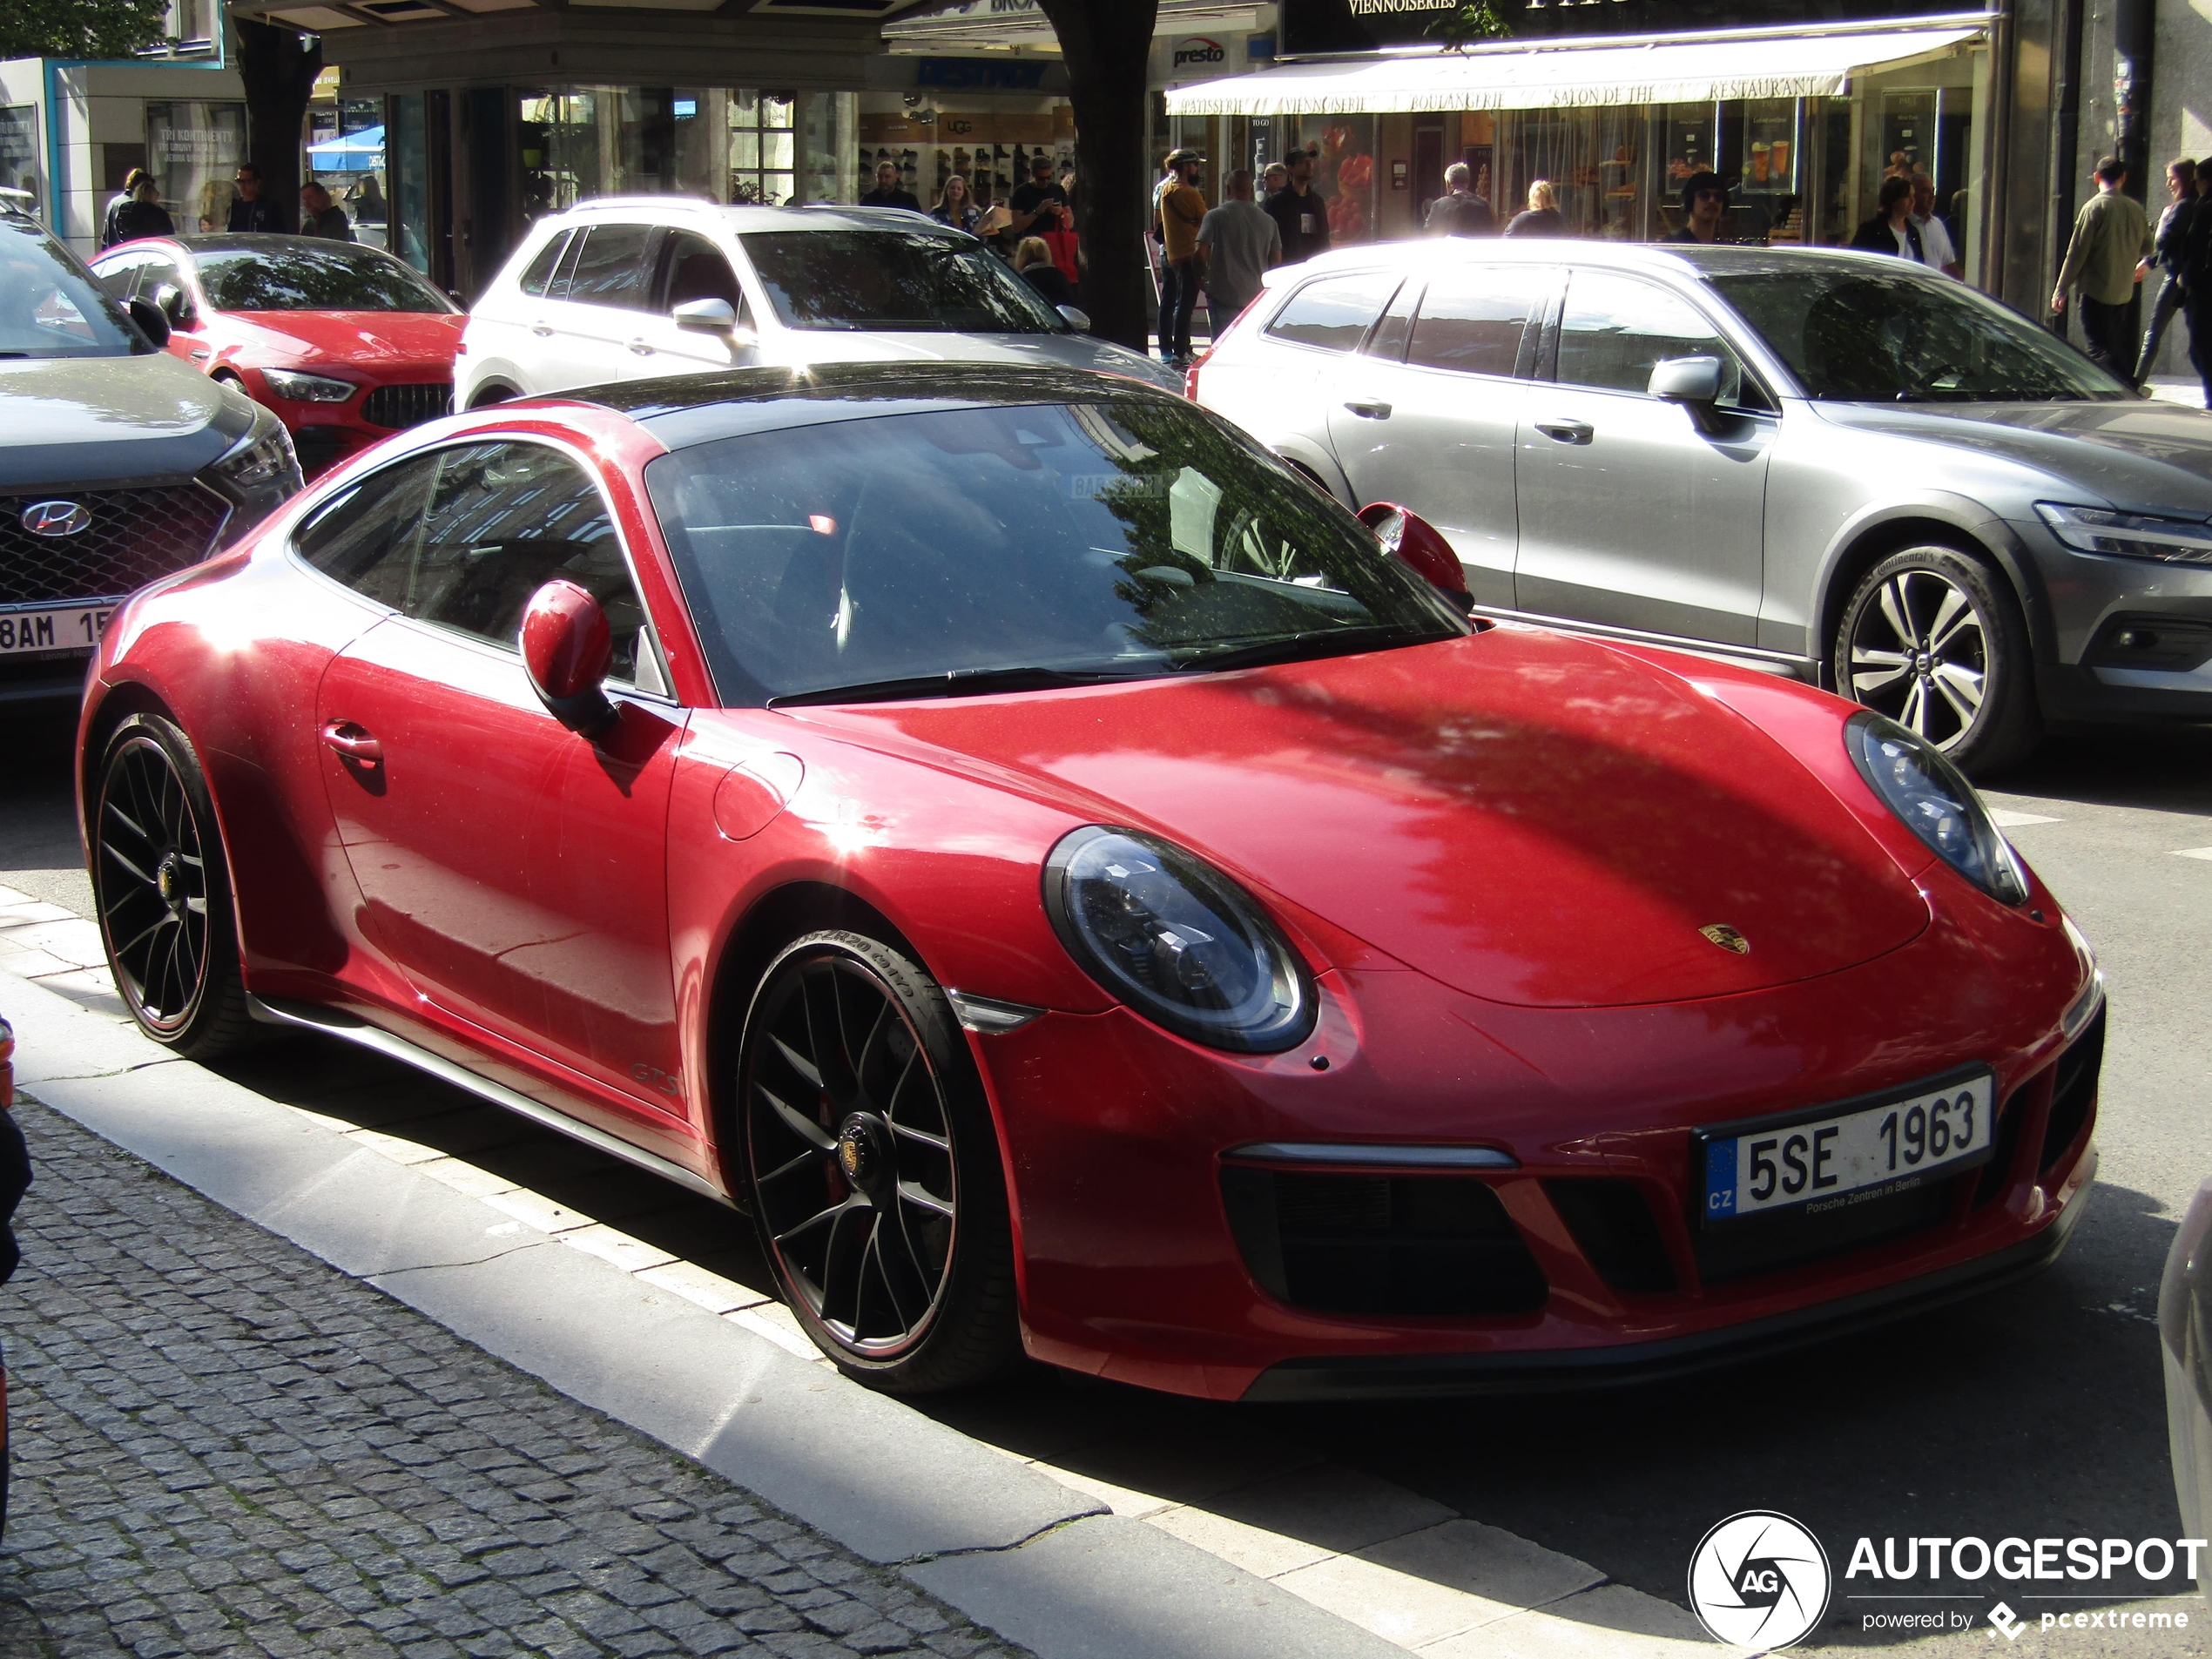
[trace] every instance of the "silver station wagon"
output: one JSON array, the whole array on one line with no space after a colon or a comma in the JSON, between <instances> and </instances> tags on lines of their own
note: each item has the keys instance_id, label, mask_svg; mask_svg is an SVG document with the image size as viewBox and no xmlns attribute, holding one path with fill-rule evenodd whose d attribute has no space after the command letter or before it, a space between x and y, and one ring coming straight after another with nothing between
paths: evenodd
<instances>
[{"instance_id":1,"label":"silver station wagon","mask_svg":"<svg viewBox=\"0 0 2212 1659\"><path fill-rule=\"evenodd\" d=\"M2022 759L2048 721L2212 718L2212 415L2142 399L2048 333L1966 285L1899 260L1844 252L1443 239L1350 248L1271 273L1267 289L1192 373L1187 388L1355 509L1389 502L1426 520L1452 544L1482 611L1724 655L1824 685L1902 721L1984 775Z\"/></svg>"}]
</instances>

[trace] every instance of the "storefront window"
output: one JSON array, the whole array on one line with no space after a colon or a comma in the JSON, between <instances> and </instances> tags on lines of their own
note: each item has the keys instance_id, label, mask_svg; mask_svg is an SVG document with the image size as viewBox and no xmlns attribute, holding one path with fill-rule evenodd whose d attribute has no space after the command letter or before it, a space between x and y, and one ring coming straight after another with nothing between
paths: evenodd
<instances>
[{"instance_id":1,"label":"storefront window","mask_svg":"<svg viewBox=\"0 0 2212 1659\"><path fill-rule=\"evenodd\" d=\"M696 87L581 87L526 90L518 94L517 113L524 218L531 219L599 195L668 192L717 200L769 203L840 199L840 183L856 165L853 94L782 92Z\"/></svg>"},{"instance_id":2,"label":"storefront window","mask_svg":"<svg viewBox=\"0 0 2212 1659\"><path fill-rule=\"evenodd\" d=\"M388 245L387 138L381 100L353 98L341 100L329 110L327 129L307 146L308 175L328 189L335 203L347 212L358 242L382 248Z\"/></svg>"},{"instance_id":3,"label":"storefront window","mask_svg":"<svg viewBox=\"0 0 2212 1659\"><path fill-rule=\"evenodd\" d=\"M37 109L36 105L0 106L0 186L35 191L37 187Z\"/></svg>"},{"instance_id":4,"label":"storefront window","mask_svg":"<svg viewBox=\"0 0 2212 1659\"><path fill-rule=\"evenodd\" d=\"M431 231L428 181L428 138L423 94L405 94L390 98L392 122L388 152L391 171L389 179L398 199L397 240L390 250L426 275L430 270Z\"/></svg>"},{"instance_id":5,"label":"storefront window","mask_svg":"<svg viewBox=\"0 0 2212 1659\"><path fill-rule=\"evenodd\" d=\"M794 106L792 96L744 91L732 94L728 103L729 155L727 201L779 206L796 199Z\"/></svg>"},{"instance_id":6,"label":"storefront window","mask_svg":"<svg viewBox=\"0 0 2212 1659\"><path fill-rule=\"evenodd\" d=\"M1290 148L1312 150L1318 158L1312 187L1325 199L1332 246L1372 240L1376 235L1377 166L1375 162L1376 118L1371 115L1297 117Z\"/></svg>"},{"instance_id":7,"label":"storefront window","mask_svg":"<svg viewBox=\"0 0 2212 1659\"><path fill-rule=\"evenodd\" d=\"M246 154L246 105L241 102L175 100L149 102L145 105L148 165L159 186L162 202L168 207L180 231L219 231L227 227L234 171Z\"/></svg>"}]
</instances>

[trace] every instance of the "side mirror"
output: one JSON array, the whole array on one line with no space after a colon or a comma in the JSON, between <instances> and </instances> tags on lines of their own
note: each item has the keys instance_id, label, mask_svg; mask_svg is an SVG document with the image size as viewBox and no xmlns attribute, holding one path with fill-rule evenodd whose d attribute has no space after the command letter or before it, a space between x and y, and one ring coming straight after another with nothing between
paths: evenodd
<instances>
[{"instance_id":1,"label":"side mirror","mask_svg":"<svg viewBox=\"0 0 2212 1659\"><path fill-rule=\"evenodd\" d=\"M191 304L184 291L175 284L163 283L157 286L151 297L152 304L160 311L172 328L190 328L194 320Z\"/></svg>"},{"instance_id":2,"label":"side mirror","mask_svg":"<svg viewBox=\"0 0 2212 1659\"><path fill-rule=\"evenodd\" d=\"M1653 367L1648 385L1649 394L1655 398L1683 405L1699 430L1709 433L1718 429L1721 423L1716 408L1721 389L1721 363L1717 356L1702 355L1661 361Z\"/></svg>"},{"instance_id":3,"label":"side mirror","mask_svg":"<svg viewBox=\"0 0 2212 1659\"><path fill-rule=\"evenodd\" d=\"M1091 331L1092 322L1089 314L1078 307L1063 304L1056 307L1059 314L1075 331L1086 334Z\"/></svg>"},{"instance_id":4,"label":"side mirror","mask_svg":"<svg viewBox=\"0 0 2212 1659\"><path fill-rule=\"evenodd\" d=\"M172 332L169 320L158 305L145 298L139 297L130 300L126 308L132 320L157 349L166 346Z\"/></svg>"},{"instance_id":5,"label":"side mirror","mask_svg":"<svg viewBox=\"0 0 2212 1659\"><path fill-rule=\"evenodd\" d=\"M1474 603L1460 561L1446 537L1417 515L1392 502L1376 502L1361 510L1359 518L1373 530L1383 550L1405 563L1448 597L1463 612L1471 613Z\"/></svg>"},{"instance_id":6,"label":"side mirror","mask_svg":"<svg viewBox=\"0 0 2212 1659\"><path fill-rule=\"evenodd\" d=\"M565 577L546 582L530 597L518 632L521 652L532 687L556 718L570 730L590 738L616 722L619 711L601 689L611 662L611 633L604 609L586 589Z\"/></svg>"}]
</instances>

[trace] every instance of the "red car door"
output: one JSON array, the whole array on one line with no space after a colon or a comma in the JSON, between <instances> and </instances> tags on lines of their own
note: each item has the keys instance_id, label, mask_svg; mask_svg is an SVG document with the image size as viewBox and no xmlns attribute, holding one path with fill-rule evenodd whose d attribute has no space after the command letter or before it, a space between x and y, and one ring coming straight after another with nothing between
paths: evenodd
<instances>
[{"instance_id":1,"label":"red car door","mask_svg":"<svg viewBox=\"0 0 2212 1659\"><path fill-rule=\"evenodd\" d=\"M529 685L514 640L529 596L555 574L583 582L605 604L617 637L616 680L632 679L638 652L658 661L614 524L587 469L556 448L523 440L455 445L388 469L408 475L388 493L401 529L365 569L353 570L333 533L332 571L394 610L333 661L314 709L334 821L362 898L362 929L427 1002L620 1095L627 1114L649 1121L690 1116L666 1082L680 1076L666 910L665 843L668 792L685 711L645 694L624 698L621 720L596 742L568 732L545 711Z\"/></svg>"}]
</instances>

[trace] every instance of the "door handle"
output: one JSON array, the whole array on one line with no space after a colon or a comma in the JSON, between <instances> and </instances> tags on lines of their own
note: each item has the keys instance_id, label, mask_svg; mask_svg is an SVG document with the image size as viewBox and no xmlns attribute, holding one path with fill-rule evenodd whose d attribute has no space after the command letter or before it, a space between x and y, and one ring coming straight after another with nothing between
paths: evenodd
<instances>
[{"instance_id":1,"label":"door handle","mask_svg":"<svg viewBox=\"0 0 2212 1659\"><path fill-rule=\"evenodd\" d=\"M535 335L541 337L550 337L556 331L551 326L543 321L538 321L530 325L530 332Z\"/></svg>"},{"instance_id":2,"label":"door handle","mask_svg":"<svg viewBox=\"0 0 2212 1659\"><path fill-rule=\"evenodd\" d=\"M1534 422L1538 431L1558 442L1578 445L1589 443L1594 436L1594 428L1588 422L1570 419L1567 420L1541 421Z\"/></svg>"},{"instance_id":3,"label":"door handle","mask_svg":"<svg viewBox=\"0 0 2212 1659\"><path fill-rule=\"evenodd\" d=\"M333 719L323 725L320 735L323 743L346 760L367 768L381 766L383 759L381 743L363 728L349 721Z\"/></svg>"},{"instance_id":4,"label":"door handle","mask_svg":"<svg viewBox=\"0 0 2212 1659\"><path fill-rule=\"evenodd\" d=\"M1343 407L1349 412L1362 418L1381 421L1390 419L1393 406L1389 403L1377 399L1346 400Z\"/></svg>"},{"instance_id":5,"label":"door handle","mask_svg":"<svg viewBox=\"0 0 2212 1659\"><path fill-rule=\"evenodd\" d=\"M194 362L202 362L207 360L212 354L212 350L206 348L194 348L190 351L189 355Z\"/></svg>"},{"instance_id":6,"label":"door handle","mask_svg":"<svg viewBox=\"0 0 2212 1659\"><path fill-rule=\"evenodd\" d=\"M653 354L655 348L643 337L636 337L628 341L628 348L631 353L641 355L649 355Z\"/></svg>"}]
</instances>

